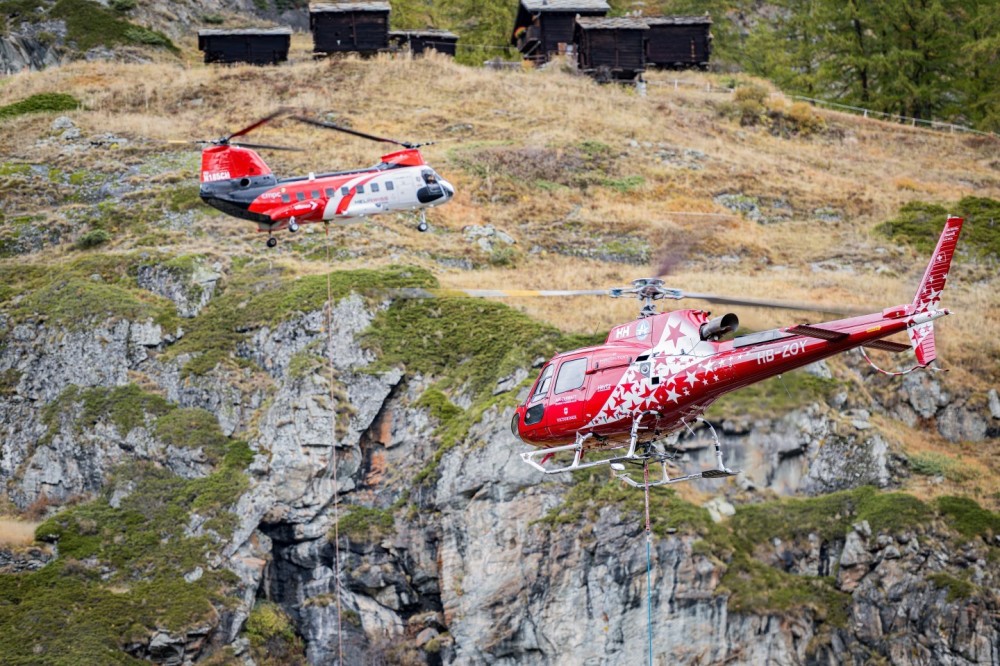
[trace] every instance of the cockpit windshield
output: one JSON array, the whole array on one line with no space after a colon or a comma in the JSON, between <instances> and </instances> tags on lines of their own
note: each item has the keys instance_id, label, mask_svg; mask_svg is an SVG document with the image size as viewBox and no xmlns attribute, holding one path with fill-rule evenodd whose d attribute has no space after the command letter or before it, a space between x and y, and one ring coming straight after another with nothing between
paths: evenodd
<instances>
[{"instance_id":1,"label":"cockpit windshield","mask_svg":"<svg viewBox=\"0 0 1000 666\"><path fill-rule=\"evenodd\" d=\"M529 402L535 402L543 398L547 394L553 372L553 367L550 363L543 371L534 391L530 397Z\"/></svg>"}]
</instances>

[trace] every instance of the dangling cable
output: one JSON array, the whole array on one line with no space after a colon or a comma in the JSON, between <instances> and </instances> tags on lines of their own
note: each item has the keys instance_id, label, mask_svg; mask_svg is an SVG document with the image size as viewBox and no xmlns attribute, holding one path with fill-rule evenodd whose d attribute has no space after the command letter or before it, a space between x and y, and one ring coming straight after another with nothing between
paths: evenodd
<instances>
[{"instance_id":1,"label":"dangling cable","mask_svg":"<svg viewBox=\"0 0 1000 666\"><path fill-rule=\"evenodd\" d=\"M653 634L651 588L652 587L651 578L651 527L649 501L650 490L648 466L649 462L647 459L643 464L644 476L645 506L645 520L647 563L647 622L648 626L649 660L649 666L653 666Z\"/></svg>"},{"instance_id":2,"label":"dangling cable","mask_svg":"<svg viewBox=\"0 0 1000 666\"><path fill-rule=\"evenodd\" d=\"M922 365L918 364L904 371L886 371L874 364L874 363L867 354L864 347L858 347L861 354L871 367L883 375L892 376L901 376L906 375L918 369L925 369L936 372L942 371L944 369L932 367L928 365Z\"/></svg>"},{"instance_id":3,"label":"dangling cable","mask_svg":"<svg viewBox=\"0 0 1000 666\"><path fill-rule=\"evenodd\" d=\"M328 347L327 351L329 371L329 383L331 419L331 457L333 488L335 565L334 571L337 618L338 653L338 666L344 666L343 653L342 622L342 614L340 592L339 516L339 491L336 448L337 444L336 431L336 418L334 382L335 376L335 369L333 361L332 304L329 222L325 224L326 236L327 296L325 321Z\"/></svg>"}]
</instances>

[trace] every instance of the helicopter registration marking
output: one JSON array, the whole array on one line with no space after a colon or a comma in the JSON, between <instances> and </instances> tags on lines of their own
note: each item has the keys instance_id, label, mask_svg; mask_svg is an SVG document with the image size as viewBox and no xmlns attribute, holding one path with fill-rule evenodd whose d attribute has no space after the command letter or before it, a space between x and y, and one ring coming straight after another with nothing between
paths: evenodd
<instances>
[{"instance_id":1,"label":"helicopter registration marking","mask_svg":"<svg viewBox=\"0 0 1000 666\"><path fill-rule=\"evenodd\" d=\"M219 171L215 172L206 172L204 178L206 182L210 182L223 180L227 180L231 179L230 172L228 171Z\"/></svg>"},{"instance_id":2,"label":"helicopter registration marking","mask_svg":"<svg viewBox=\"0 0 1000 666\"><path fill-rule=\"evenodd\" d=\"M755 352L756 364L761 365L773 361L776 357L787 358L798 355L800 353L805 351L806 344L804 340L799 340L782 346L780 350L774 349L766 349Z\"/></svg>"}]
</instances>

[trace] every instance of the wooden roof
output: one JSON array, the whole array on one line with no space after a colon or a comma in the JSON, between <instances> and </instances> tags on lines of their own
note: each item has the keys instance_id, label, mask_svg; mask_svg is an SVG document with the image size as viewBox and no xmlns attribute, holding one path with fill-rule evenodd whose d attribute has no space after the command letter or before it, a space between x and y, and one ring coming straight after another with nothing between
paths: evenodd
<instances>
[{"instance_id":1,"label":"wooden roof","mask_svg":"<svg viewBox=\"0 0 1000 666\"><path fill-rule=\"evenodd\" d=\"M596 17L578 17L576 20L577 24L582 30L603 29L621 29L648 30L649 27L643 18L628 18L620 17L616 18Z\"/></svg>"},{"instance_id":2,"label":"wooden roof","mask_svg":"<svg viewBox=\"0 0 1000 666\"><path fill-rule=\"evenodd\" d=\"M253 28L231 29L202 29L198 31L199 37L204 36L239 35L291 35L293 30L289 27L277 27L275 28Z\"/></svg>"},{"instance_id":3,"label":"wooden roof","mask_svg":"<svg viewBox=\"0 0 1000 666\"><path fill-rule=\"evenodd\" d=\"M418 37L452 39L456 40L460 37L456 34L446 30L434 29L425 29L421 30L404 30L390 31L389 36L414 37Z\"/></svg>"},{"instance_id":4,"label":"wooden roof","mask_svg":"<svg viewBox=\"0 0 1000 666\"><path fill-rule=\"evenodd\" d=\"M375 2L342 2L334 3L316 2L310 3L309 8L310 13L339 13L362 12L390 12L391 8L389 2Z\"/></svg>"},{"instance_id":5,"label":"wooden roof","mask_svg":"<svg viewBox=\"0 0 1000 666\"><path fill-rule=\"evenodd\" d=\"M560 12L570 12L583 11L587 12L600 11L610 11L610 6L606 0L521 0L521 5L530 12L543 12L547 11Z\"/></svg>"},{"instance_id":6,"label":"wooden roof","mask_svg":"<svg viewBox=\"0 0 1000 666\"><path fill-rule=\"evenodd\" d=\"M643 19L648 25L683 25L712 24L711 17L707 14L699 16L675 16L647 17Z\"/></svg>"}]
</instances>

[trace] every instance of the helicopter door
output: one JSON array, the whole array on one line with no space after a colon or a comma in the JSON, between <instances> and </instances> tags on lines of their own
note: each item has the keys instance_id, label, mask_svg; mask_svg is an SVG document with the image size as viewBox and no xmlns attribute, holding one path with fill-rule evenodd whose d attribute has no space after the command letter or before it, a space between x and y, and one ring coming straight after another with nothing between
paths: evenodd
<instances>
[{"instance_id":1,"label":"helicopter door","mask_svg":"<svg viewBox=\"0 0 1000 666\"><path fill-rule=\"evenodd\" d=\"M586 400L588 357L568 358L559 365L546 416L545 423L553 434L582 427L592 416L586 413Z\"/></svg>"}]
</instances>

